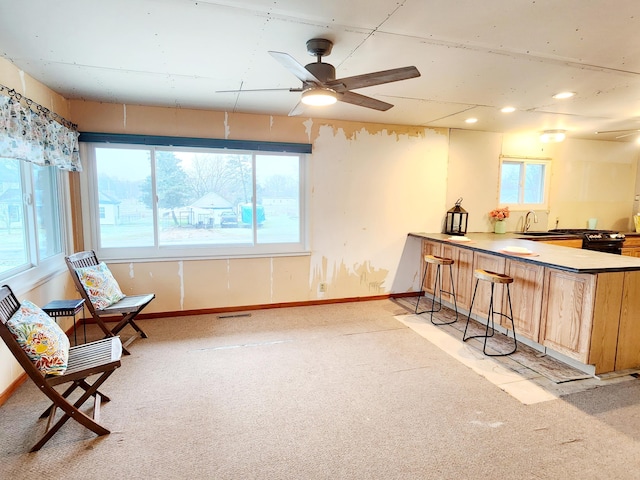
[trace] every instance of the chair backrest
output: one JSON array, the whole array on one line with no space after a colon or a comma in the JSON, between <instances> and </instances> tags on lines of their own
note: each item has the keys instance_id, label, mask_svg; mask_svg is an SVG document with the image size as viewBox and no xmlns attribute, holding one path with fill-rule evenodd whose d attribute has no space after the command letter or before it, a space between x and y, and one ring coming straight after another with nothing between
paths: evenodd
<instances>
[{"instance_id":1,"label":"chair backrest","mask_svg":"<svg viewBox=\"0 0 640 480\"><path fill-rule=\"evenodd\" d=\"M65 258L66 263L74 268L78 268L90 266L94 266L100 264L95 253L92 249L88 251L83 251L75 253L66 257Z\"/></svg>"},{"instance_id":2,"label":"chair backrest","mask_svg":"<svg viewBox=\"0 0 640 480\"><path fill-rule=\"evenodd\" d=\"M0 289L0 336L21 366L29 376L38 386L42 387L46 384L44 375L36 367L29 357L24 351L5 323L20 309L20 303L8 285L3 285Z\"/></svg>"},{"instance_id":3,"label":"chair backrest","mask_svg":"<svg viewBox=\"0 0 640 480\"><path fill-rule=\"evenodd\" d=\"M77 291L85 300L85 304L89 309L92 315L95 316L95 309L76 271L77 268L99 265L99 261L93 249L88 251L81 251L65 257L65 261L70 272L73 281Z\"/></svg>"}]
</instances>

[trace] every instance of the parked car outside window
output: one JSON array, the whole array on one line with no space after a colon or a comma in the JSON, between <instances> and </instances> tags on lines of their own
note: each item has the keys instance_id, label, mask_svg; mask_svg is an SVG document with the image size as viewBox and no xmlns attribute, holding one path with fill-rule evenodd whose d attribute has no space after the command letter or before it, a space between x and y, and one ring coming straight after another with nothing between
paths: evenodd
<instances>
[{"instance_id":1,"label":"parked car outside window","mask_svg":"<svg viewBox=\"0 0 640 480\"><path fill-rule=\"evenodd\" d=\"M223 228L232 228L238 226L238 221L237 216L234 212L230 211L226 211L221 213L220 218L220 226Z\"/></svg>"}]
</instances>

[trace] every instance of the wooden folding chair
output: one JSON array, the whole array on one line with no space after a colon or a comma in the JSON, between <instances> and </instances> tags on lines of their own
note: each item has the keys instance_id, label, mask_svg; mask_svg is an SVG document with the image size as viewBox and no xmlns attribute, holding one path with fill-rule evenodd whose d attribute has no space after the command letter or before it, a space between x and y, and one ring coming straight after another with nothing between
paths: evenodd
<instances>
[{"instance_id":1,"label":"wooden folding chair","mask_svg":"<svg viewBox=\"0 0 640 480\"><path fill-rule=\"evenodd\" d=\"M38 450L71 418L100 436L111 432L99 423L101 402L109 402L109 398L98 390L111 374L120 366L121 346L119 337L111 337L101 340L70 347L66 372L61 375L44 375L34 364L5 324L21 306L9 286L5 285L0 288L0 335L9 349L26 373L37 386L53 403L39 418L48 417L45 435L29 450L33 452ZM91 417L79 409L90 397L94 397L93 406L93 413ZM75 402L71 403L69 396L78 388L84 391ZM59 393L54 387L71 382L71 384L63 393ZM60 419L55 419L58 408L64 412ZM99 375L91 385L88 381L87 377Z\"/></svg>"},{"instance_id":2,"label":"wooden folding chair","mask_svg":"<svg viewBox=\"0 0 640 480\"><path fill-rule=\"evenodd\" d=\"M137 338L147 338L146 334L133 319L155 298L155 294L147 294L131 296L126 296L121 300L110 306L103 309L98 309L92 302L84 287L76 270L79 268L98 265L99 261L94 251L81 251L66 257L65 260L77 290L84 299L87 306L94 320L107 337L117 335L125 326L130 325L137 333L123 342L123 353L127 355L131 353L125 348ZM121 319L113 328L109 329L102 318L115 315L122 315Z\"/></svg>"}]
</instances>

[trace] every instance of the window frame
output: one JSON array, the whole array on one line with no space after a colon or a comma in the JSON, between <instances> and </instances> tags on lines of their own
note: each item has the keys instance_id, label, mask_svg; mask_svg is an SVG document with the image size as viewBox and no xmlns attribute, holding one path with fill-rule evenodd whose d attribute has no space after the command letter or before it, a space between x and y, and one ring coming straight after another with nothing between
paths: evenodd
<instances>
[{"instance_id":1,"label":"window frame","mask_svg":"<svg viewBox=\"0 0 640 480\"><path fill-rule=\"evenodd\" d=\"M40 166L26 161L14 159L20 163L20 178L23 203L26 240L27 262L23 265L7 271L0 274L0 284L9 283L17 296L45 283L52 278L67 270L64 260L66 253L70 248L71 231L69 231L70 205L68 172L62 170L54 166L47 166L54 173L51 177L55 183L53 191L57 197L57 209L58 221L56 231L60 248L60 252L42 259L39 244L36 208L36 192L33 168Z\"/></svg>"},{"instance_id":2,"label":"window frame","mask_svg":"<svg viewBox=\"0 0 640 480\"><path fill-rule=\"evenodd\" d=\"M537 211L549 209L549 199L551 176L552 159L547 157L504 156L500 156L498 183L498 198L500 207L508 207L512 210L516 211L523 210L535 210ZM512 202L500 202L502 190L502 172L504 163L517 163L525 166L521 171L519 182L519 201L514 203ZM543 188L543 203L526 203L523 201L525 197L525 189L524 180L526 176L526 169L528 165L544 165Z\"/></svg>"},{"instance_id":3,"label":"window frame","mask_svg":"<svg viewBox=\"0 0 640 480\"><path fill-rule=\"evenodd\" d=\"M147 141L161 139L160 142L145 143L136 136L134 143L127 143L133 136L127 135L117 142L87 141L90 137L80 135L80 153L85 167L81 179L81 196L85 242L85 247L95 250L99 258L116 262L135 260L162 261L231 258L238 257L242 258L309 255L308 238L309 226L308 193L309 163L307 155L296 151L292 152L269 148L272 144L266 142L267 148L258 150L220 148L219 143L215 143L217 147L209 147L205 138L195 142L191 138L185 142L169 137L142 137ZM298 197L300 218L298 242L276 243L256 243L257 229L253 228L253 244L205 244L161 245L158 238L158 206L156 201L153 208L154 245L150 247L101 247L100 242L100 221L99 217L97 165L95 152L97 148L114 148L151 150L151 167L152 183L154 190L157 182L156 173L155 150L170 151L227 154L231 152L242 155L251 154L254 166L252 177L253 198L256 198L256 173L255 168L256 156L287 155L298 157L299 173ZM256 146L261 142L243 142L233 146Z\"/></svg>"}]
</instances>

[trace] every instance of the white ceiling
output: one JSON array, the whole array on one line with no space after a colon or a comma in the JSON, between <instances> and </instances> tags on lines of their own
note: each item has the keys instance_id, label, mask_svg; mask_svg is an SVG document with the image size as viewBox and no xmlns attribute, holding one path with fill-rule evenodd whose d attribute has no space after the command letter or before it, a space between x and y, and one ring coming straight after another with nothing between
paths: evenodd
<instances>
[{"instance_id":1,"label":"white ceiling","mask_svg":"<svg viewBox=\"0 0 640 480\"><path fill-rule=\"evenodd\" d=\"M569 137L614 140L619 134L593 134L599 130L640 130L640 1L634 0L313 0L0 0L0 54L25 72L66 97L109 102L285 115L297 104L300 93L283 91L216 93L221 90L301 87L300 81L266 52L272 50L288 53L303 64L315 61L306 51L306 40L317 37L333 40L333 52L322 60L337 67L337 78L413 65L422 73L419 78L356 90L360 93L395 105L391 110L381 112L340 102L330 107L307 107L302 115L356 121L457 128L501 132L541 131L547 129L565 129ZM553 100L552 94L568 90L577 92L571 100ZM499 109L510 104L518 111L504 115ZM470 116L479 119L472 127L463 121Z\"/></svg>"}]
</instances>

